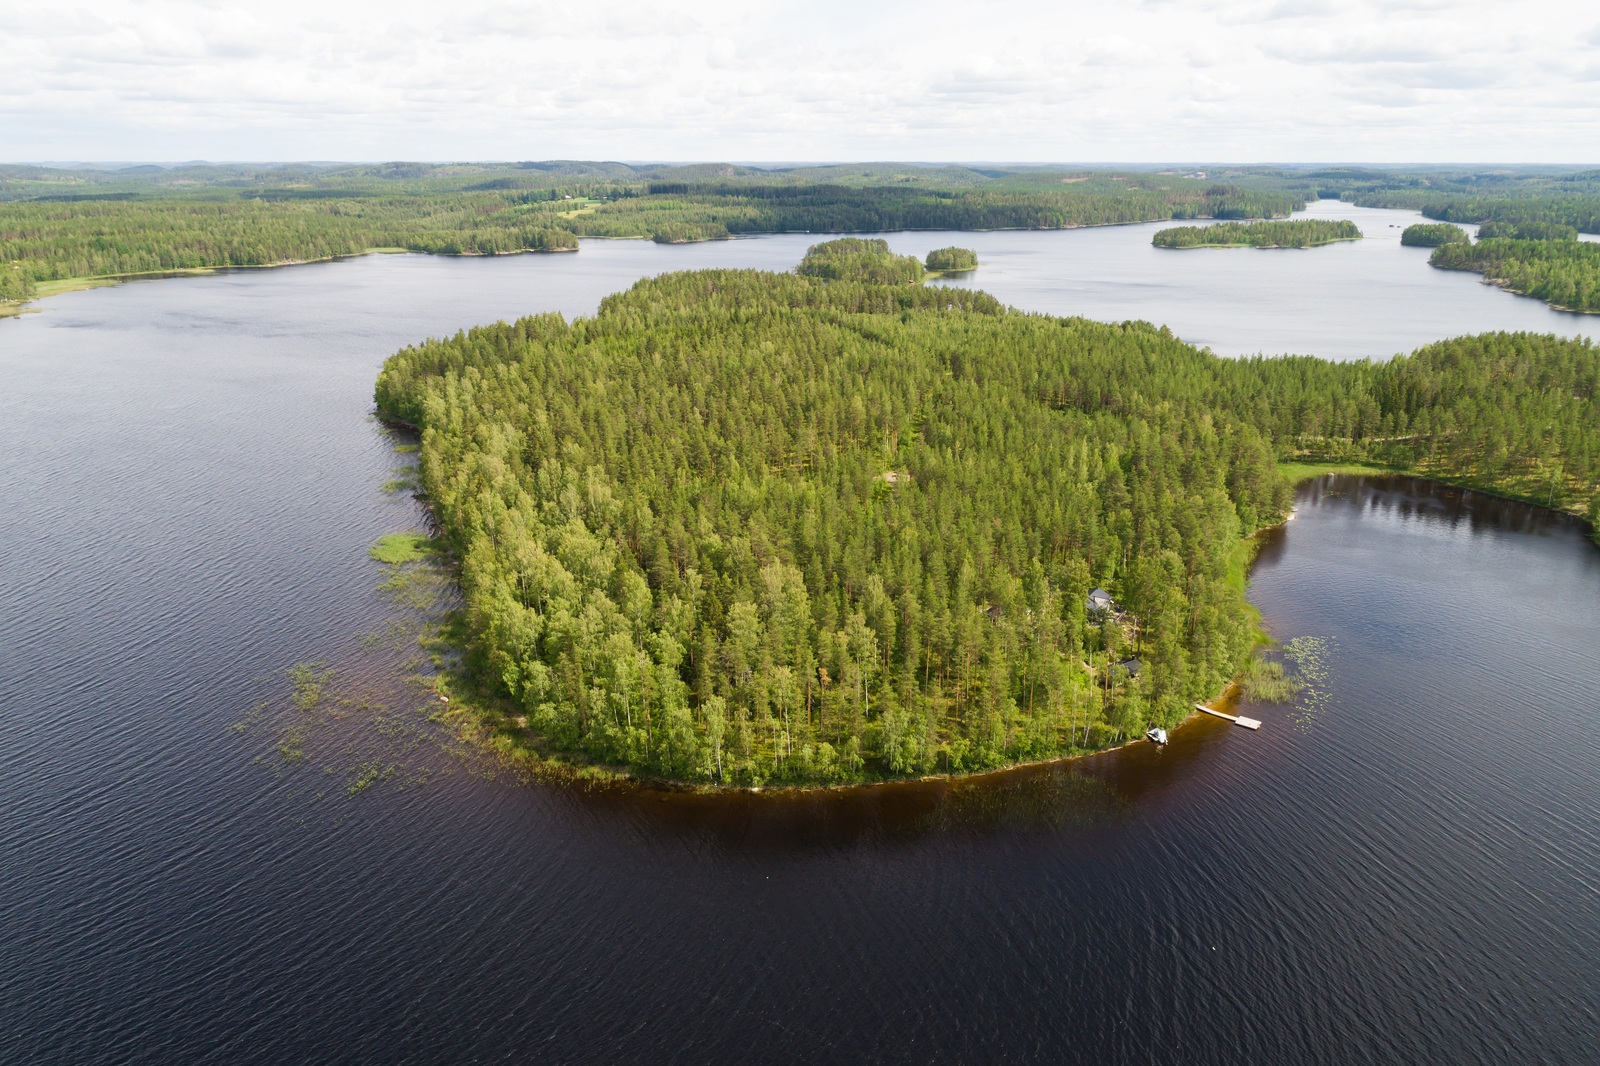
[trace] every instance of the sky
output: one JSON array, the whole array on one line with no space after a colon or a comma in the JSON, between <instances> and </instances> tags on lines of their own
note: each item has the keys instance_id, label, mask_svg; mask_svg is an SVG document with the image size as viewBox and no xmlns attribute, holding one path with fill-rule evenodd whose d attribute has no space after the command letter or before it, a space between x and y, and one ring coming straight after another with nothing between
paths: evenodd
<instances>
[{"instance_id":1,"label":"sky","mask_svg":"<svg viewBox=\"0 0 1600 1066\"><path fill-rule=\"evenodd\" d=\"M0 161L514 160L557 159L784 161L884 160L1050 162L1600 162L1600 5L1546 0L1126 0L1027 2L859 0L547 3L485 3L478 0L274 0L273 4L173 0L58 0L0 4Z\"/></svg>"}]
</instances>

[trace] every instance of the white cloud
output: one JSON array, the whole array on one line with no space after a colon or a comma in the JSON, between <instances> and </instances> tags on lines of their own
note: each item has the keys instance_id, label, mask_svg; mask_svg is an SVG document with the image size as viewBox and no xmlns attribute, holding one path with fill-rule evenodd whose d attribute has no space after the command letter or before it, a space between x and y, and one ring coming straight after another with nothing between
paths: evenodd
<instances>
[{"instance_id":1,"label":"white cloud","mask_svg":"<svg viewBox=\"0 0 1600 1066\"><path fill-rule=\"evenodd\" d=\"M783 0L768 4L616 0L596 10L555 3L283 0L269 7L190 0L59 0L48 8L18 4L0 12L0 159L529 158L737 159L854 158L1094 160L1358 158L1590 161L1600 137L1594 78L1600 27L1575 38L1569 5L1539 0L1512 6L1481 0L1173 0L1136 6L1085 2Z\"/></svg>"}]
</instances>

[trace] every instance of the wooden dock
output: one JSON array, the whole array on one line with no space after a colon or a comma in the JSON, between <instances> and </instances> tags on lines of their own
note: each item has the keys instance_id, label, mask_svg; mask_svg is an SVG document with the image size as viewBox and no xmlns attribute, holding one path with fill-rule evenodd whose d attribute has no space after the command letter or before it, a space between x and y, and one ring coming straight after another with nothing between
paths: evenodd
<instances>
[{"instance_id":1,"label":"wooden dock","mask_svg":"<svg viewBox=\"0 0 1600 1066\"><path fill-rule=\"evenodd\" d=\"M1196 709L1207 714L1227 720L1239 726L1253 730L1258 730L1261 725L1261 721L1241 716L1230 715L1198 703L1194 705Z\"/></svg>"}]
</instances>

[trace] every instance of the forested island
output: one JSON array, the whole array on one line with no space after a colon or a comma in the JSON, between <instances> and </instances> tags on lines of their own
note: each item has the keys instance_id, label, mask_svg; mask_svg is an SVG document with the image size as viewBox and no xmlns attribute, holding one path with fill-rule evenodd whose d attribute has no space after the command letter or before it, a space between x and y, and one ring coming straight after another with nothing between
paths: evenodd
<instances>
[{"instance_id":1,"label":"forested island","mask_svg":"<svg viewBox=\"0 0 1600 1066\"><path fill-rule=\"evenodd\" d=\"M895 255L883 239L842 238L810 247L796 270L803 275L829 280L853 280L878 284L914 283L924 279L925 265L913 257Z\"/></svg>"},{"instance_id":2,"label":"forested island","mask_svg":"<svg viewBox=\"0 0 1600 1066\"><path fill-rule=\"evenodd\" d=\"M953 246L932 250L926 255L924 265L928 271L939 273L951 273L971 271L978 267L977 253L971 249Z\"/></svg>"},{"instance_id":3,"label":"forested island","mask_svg":"<svg viewBox=\"0 0 1600 1066\"><path fill-rule=\"evenodd\" d=\"M813 248L804 274L717 271L664 275L607 299L592 320L542 315L408 348L389 359L376 385L380 413L421 430L421 477L465 593L460 629L471 677L500 701L505 741L538 757L619 768L638 775L709 784L828 783L979 769L1099 748L1185 716L1192 701L1212 697L1250 661L1255 635L1243 579L1248 534L1283 517L1292 495L1279 460L1374 463L1453 479L1593 515L1600 456L1600 352L1587 342L1506 333L1449 341L1385 363L1338 364L1310 358L1221 360L1145 323L1108 324L1007 311L985 293L921 285L873 241ZM1116 604L1093 614L1088 594L1108 589Z\"/></svg>"},{"instance_id":4,"label":"forested island","mask_svg":"<svg viewBox=\"0 0 1600 1066\"><path fill-rule=\"evenodd\" d=\"M1472 239L1465 229L1457 225L1445 223L1422 223L1408 226L1402 231L1401 244L1405 246L1436 248L1453 242L1468 242Z\"/></svg>"},{"instance_id":5,"label":"forested island","mask_svg":"<svg viewBox=\"0 0 1600 1066\"><path fill-rule=\"evenodd\" d=\"M1362 234L1354 222L1309 219L1291 221L1229 222L1206 226L1190 226L1162 229L1154 235L1152 242L1156 247L1172 249L1211 248L1242 246L1266 249L1289 248L1307 248L1341 241L1361 239Z\"/></svg>"}]
</instances>

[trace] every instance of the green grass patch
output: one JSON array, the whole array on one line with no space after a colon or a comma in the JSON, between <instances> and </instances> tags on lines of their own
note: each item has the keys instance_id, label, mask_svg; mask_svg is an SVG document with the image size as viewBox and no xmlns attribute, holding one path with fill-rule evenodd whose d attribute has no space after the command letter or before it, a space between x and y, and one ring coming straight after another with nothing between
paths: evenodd
<instances>
[{"instance_id":1,"label":"green grass patch","mask_svg":"<svg viewBox=\"0 0 1600 1066\"><path fill-rule=\"evenodd\" d=\"M71 292L111 286L117 284L117 279L101 277L82 277L40 281L36 283L35 298L44 298Z\"/></svg>"},{"instance_id":2,"label":"green grass patch","mask_svg":"<svg viewBox=\"0 0 1600 1066\"><path fill-rule=\"evenodd\" d=\"M368 552L372 559L389 564L400 564L419 561L437 554L438 546L433 539L423 534L412 532L387 534L372 545Z\"/></svg>"},{"instance_id":3,"label":"green grass patch","mask_svg":"<svg viewBox=\"0 0 1600 1066\"><path fill-rule=\"evenodd\" d=\"M1229 552L1227 563L1228 583L1239 595L1250 624L1256 646L1271 645L1272 639L1265 629L1261 613L1254 603L1249 602L1247 595L1249 572L1262 544L1261 533L1242 537Z\"/></svg>"},{"instance_id":4,"label":"green grass patch","mask_svg":"<svg viewBox=\"0 0 1600 1066\"><path fill-rule=\"evenodd\" d=\"M1289 461L1277 463L1278 470L1293 483L1297 484L1327 474L1369 475L1401 472L1397 468L1374 464L1366 464L1354 462L1304 462Z\"/></svg>"}]
</instances>

